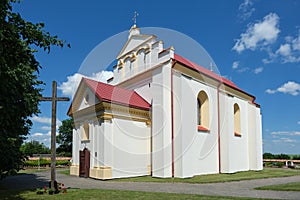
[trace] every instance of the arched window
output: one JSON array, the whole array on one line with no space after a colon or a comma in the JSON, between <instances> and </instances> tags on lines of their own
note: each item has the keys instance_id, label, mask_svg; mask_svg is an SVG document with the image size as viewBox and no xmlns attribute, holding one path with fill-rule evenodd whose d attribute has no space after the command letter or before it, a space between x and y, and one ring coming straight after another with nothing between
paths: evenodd
<instances>
[{"instance_id":1,"label":"arched window","mask_svg":"<svg viewBox=\"0 0 300 200\"><path fill-rule=\"evenodd\" d=\"M129 77L131 72L131 64L130 57L127 57L124 62L125 63L124 70L125 74L124 75L125 78Z\"/></svg>"},{"instance_id":2,"label":"arched window","mask_svg":"<svg viewBox=\"0 0 300 200\"><path fill-rule=\"evenodd\" d=\"M139 72L143 70L145 65L145 53L144 49L140 49L137 53L137 65L138 69L137 71Z\"/></svg>"},{"instance_id":3,"label":"arched window","mask_svg":"<svg viewBox=\"0 0 300 200\"><path fill-rule=\"evenodd\" d=\"M82 136L82 140L89 140L89 125L90 124L86 123L83 125Z\"/></svg>"},{"instance_id":4,"label":"arched window","mask_svg":"<svg viewBox=\"0 0 300 200\"><path fill-rule=\"evenodd\" d=\"M236 102L234 105L234 135L240 137L241 135L241 127L240 112L240 108Z\"/></svg>"},{"instance_id":5,"label":"arched window","mask_svg":"<svg viewBox=\"0 0 300 200\"><path fill-rule=\"evenodd\" d=\"M204 91L200 91L202 92L199 92L197 100L197 116L198 130L201 131L209 131L209 125L210 123L209 118L210 120L209 113L209 100L207 95Z\"/></svg>"}]
</instances>

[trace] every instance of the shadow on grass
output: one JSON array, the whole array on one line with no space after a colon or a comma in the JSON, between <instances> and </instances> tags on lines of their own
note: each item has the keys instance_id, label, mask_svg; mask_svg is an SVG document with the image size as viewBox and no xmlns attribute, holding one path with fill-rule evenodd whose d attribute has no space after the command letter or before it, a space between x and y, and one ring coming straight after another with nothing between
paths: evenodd
<instances>
[{"instance_id":1,"label":"shadow on grass","mask_svg":"<svg viewBox=\"0 0 300 200\"><path fill-rule=\"evenodd\" d=\"M35 191L37 187L38 188L42 188L49 185L49 181L44 178L45 177L34 175L36 174L21 174L19 175L6 177L5 179L0 180L0 199L21 199L23 198L19 195L24 192L27 191Z\"/></svg>"}]
</instances>

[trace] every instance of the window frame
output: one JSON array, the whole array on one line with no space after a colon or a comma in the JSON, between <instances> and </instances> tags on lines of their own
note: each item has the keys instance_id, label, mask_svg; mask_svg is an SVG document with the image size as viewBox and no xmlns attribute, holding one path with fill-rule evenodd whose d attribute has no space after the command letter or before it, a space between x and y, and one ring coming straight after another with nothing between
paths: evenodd
<instances>
[{"instance_id":1,"label":"window frame","mask_svg":"<svg viewBox=\"0 0 300 200\"><path fill-rule=\"evenodd\" d=\"M210 131L209 127L210 123L210 111L209 106L210 108L209 98L207 94L204 90L202 90L198 93L197 98L197 130L201 132L205 132L209 133Z\"/></svg>"},{"instance_id":2,"label":"window frame","mask_svg":"<svg viewBox=\"0 0 300 200\"><path fill-rule=\"evenodd\" d=\"M82 136L81 140L84 142L90 141L90 128L89 123L84 123L82 126L82 132L81 136Z\"/></svg>"},{"instance_id":3,"label":"window frame","mask_svg":"<svg viewBox=\"0 0 300 200\"><path fill-rule=\"evenodd\" d=\"M233 116L234 130L234 136L239 137L241 137L242 136L241 131L241 110L239 105L237 104L239 103L234 103L233 108L233 112L234 118Z\"/></svg>"}]
</instances>

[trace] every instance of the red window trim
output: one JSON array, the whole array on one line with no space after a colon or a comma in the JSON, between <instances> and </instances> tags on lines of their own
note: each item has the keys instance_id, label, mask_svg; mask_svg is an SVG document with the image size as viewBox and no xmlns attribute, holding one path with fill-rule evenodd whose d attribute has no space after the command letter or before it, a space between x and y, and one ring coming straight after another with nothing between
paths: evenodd
<instances>
[{"instance_id":1,"label":"red window trim","mask_svg":"<svg viewBox=\"0 0 300 200\"><path fill-rule=\"evenodd\" d=\"M234 132L234 136L239 137L243 136L240 134L242 133L237 132Z\"/></svg>"},{"instance_id":2,"label":"red window trim","mask_svg":"<svg viewBox=\"0 0 300 200\"><path fill-rule=\"evenodd\" d=\"M205 132L210 132L210 130L203 126L199 125L198 124L197 129L198 131Z\"/></svg>"}]
</instances>

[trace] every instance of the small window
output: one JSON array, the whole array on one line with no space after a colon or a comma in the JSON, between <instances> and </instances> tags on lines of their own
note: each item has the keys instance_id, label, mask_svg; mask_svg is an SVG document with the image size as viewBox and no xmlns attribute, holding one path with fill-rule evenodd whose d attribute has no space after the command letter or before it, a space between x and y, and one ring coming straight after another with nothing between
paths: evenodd
<instances>
[{"instance_id":1,"label":"small window","mask_svg":"<svg viewBox=\"0 0 300 200\"><path fill-rule=\"evenodd\" d=\"M87 123L86 122L83 126L82 136L82 140L89 140L89 124Z\"/></svg>"},{"instance_id":2,"label":"small window","mask_svg":"<svg viewBox=\"0 0 300 200\"><path fill-rule=\"evenodd\" d=\"M122 67L118 67L118 72L119 74L122 70Z\"/></svg>"},{"instance_id":3,"label":"small window","mask_svg":"<svg viewBox=\"0 0 300 200\"><path fill-rule=\"evenodd\" d=\"M240 113L240 109L237 103L235 103L234 106L234 135L238 137L241 137L241 126Z\"/></svg>"},{"instance_id":4,"label":"small window","mask_svg":"<svg viewBox=\"0 0 300 200\"><path fill-rule=\"evenodd\" d=\"M210 124L209 117L209 100L207 95L204 91L200 91L202 92L199 92L197 100L197 116L198 130L201 131L209 132L209 122Z\"/></svg>"},{"instance_id":5,"label":"small window","mask_svg":"<svg viewBox=\"0 0 300 200\"><path fill-rule=\"evenodd\" d=\"M84 102L87 106L89 103L89 94L86 94L84 98Z\"/></svg>"}]
</instances>

